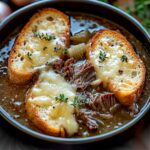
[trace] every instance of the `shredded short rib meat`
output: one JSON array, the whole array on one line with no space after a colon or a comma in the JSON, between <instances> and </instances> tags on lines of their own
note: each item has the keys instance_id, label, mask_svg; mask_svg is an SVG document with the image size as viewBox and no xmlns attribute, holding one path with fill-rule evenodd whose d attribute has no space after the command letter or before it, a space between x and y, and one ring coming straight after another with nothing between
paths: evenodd
<instances>
[{"instance_id":1,"label":"shredded short rib meat","mask_svg":"<svg viewBox=\"0 0 150 150\"><path fill-rule=\"evenodd\" d=\"M56 61L52 64L53 69L58 73L61 74L61 72L64 62L62 59L60 59Z\"/></svg>"},{"instance_id":2,"label":"shredded short rib meat","mask_svg":"<svg viewBox=\"0 0 150 150\"><path fill-rule=\"evenodd\" d=\"M104 112L105 113L107 112L112 113L116 111L119 106L119 104L116 99L113 93L105 93L98 96L94 97L93 97L89 104L87 104L87 108L88 107L93 110L100 112Z\"/></svg>"},{"instance_id":3,"label":"shredded short rib meat","mask_svg":"<svg viewBox=\"0 0 150 150\"><path fill-rule=\"evenodd\" d=\"M72 81L73 80L74 70L74 65L75 61L74 58L69 58L71 59L66 60L64 64L64 67L62 69L63 75L68 81Z\"/></svg>"},{"instance_id":4,"label":"shredded short rib meat","mask_svg":"<svg viewBox=\"0 0 150 150\"><path fill-rule=\"evenodd\" d=\"M86 60L85 62L80 64L76 64L74 58L71 58L69 59L64 62L60 59L61 60L57 61L53 64L53 68L56 72L60 74L67 80L77 88L77 90L82 91L84 91L89 85L90 87L91 82L95 80L96 78L94 67L88 62Z\"/></svg>"},{"instance_id":5,"label":"shredded short rib meat","mask_svg":"<svg viewBox=\"0 0 150 150\"><path fill-rule=\"evenodd\" d=\"M85 108L80 109L77 111L76 112L76 117L80 124L81 124L85 125L88 129L90 131L94 131L98 129L99 127L99 125L104 125L103 119L104 120L109 120L109 121L113 119L113 113L118 109L119 105L119 104L116 99L114 95L115 94L110 93L106 93L99 95L93 95L89 92L87 92L86 95L88 99L90 99L89 103L86 103L83 107Z\"/></svg>"},{"instance_id":6,"label":"shredded short rib meat","mask_svg":"<svg viewBox=\"0 0 150 150\"><path fill-rule=\"evenodd\" d=\"M74 74L73 79L74 79L73 81L78 90L83 91L89 86L92 84L90 83L96 79L96 76L94 68L89 62L85 62L84 64L79 65L75 65L74 70Z\"/></svg>"},{"instance_id":7,"label":"shredded short rib meat","mask_svg":"<svg viewBox=\"0 0 150 150\"><path fill-rule=\"evenodd\" d=\"M96 112L90 111L86 109L81 109L77 111L76 112L76 117L79 123L85 125L88 129L90 131L94 131L98 129L99 127L99 123L104 124L103 122L98 119L97 119L93 116L97 113Z\"/></svg>"}]
</instances>

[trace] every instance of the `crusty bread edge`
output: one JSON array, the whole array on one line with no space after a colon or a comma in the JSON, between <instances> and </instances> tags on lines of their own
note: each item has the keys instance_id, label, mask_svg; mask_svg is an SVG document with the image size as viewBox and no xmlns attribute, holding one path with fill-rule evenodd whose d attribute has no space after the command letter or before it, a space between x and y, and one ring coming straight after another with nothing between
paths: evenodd
<instances>
[{"instance_id":1,"label":"crusty bread edge","mask_svg":"<svg viewBox=\"0 0 150 150\"><path fill-rule=\"evenodd\" d=\"M137 87L134 91L128 92L127 96L126 93L121 93L118 91L113 89L116 89L112 83L109 83L108 88L109 90L115 94L116 98L118 98L119 101L124 105L128 106L133 105L133 104L140 96L142 92L145 80L146 73L146 69L144 63L140 58L135 52L132 46L125 37L121 34L115 31L114 31L107 29L103 29L105 30L101 30L94 35L89 41L87 44L86 49L86 55L89 62L90 62L90 52L91 52L95 49L92 47L95 47L97 43L97 39L99 39L101 35L102 35L108 32L112 34L118 38L124 41L127 46L129 47L130 51L130 52L134 58L138 61L140 61L142 69L142 76L141 81L137 86Z\"/></svg>"},{"instance_id":2,"label":"crusty bread edge","mask_svg":"<svg viewBox=\"0 0 150 150\"><path fill-rule=\"evenodd\" d=\"M37 106L33 104L29 101L28 100L29 97L32 97L31 89L30 88L26 94L25 107L25 108L28 119L33 123L34 123L34 125L44 133L52 136L60 137L64 137L66 136L66 132L64 128L62 127L56 127L52 126L45 121L41 118L40 117L39 113L38 106ZM36 83L37 84L39 81L36 82Z\"/></svg>"},{"instance_id":3,"label":"crusty bread edge","mask_svg":"<svg viewBox=\"0 0 150 150\"><path fill-rule=\"evenodd\" d=\"M33 76L33 75L37 72L33 70L29 71L23 71L25 72L18 70L14 69L12 63L15 56L16 58L17 53L16 50L18 45L23 42L24 36L26 32L34 20L39 16L45 14L45 13L50 11L52 12L59 13L66 22L66 23L68 26L67 31L66 29L65 35L62 35L66 37L66 39L67 39L65 44L67 48L70 44L70 22L68 16L66 15L62 12L56 9L52 8L45 8L41 10L35 14L29 19L28 23L24 26L15 42L15 43L10 53L10 55L8 61L8 73L10 81L11 82L13 83L23 85L21 84L26 84L31 81L31 80Z\"/></svg>"}]
</instances>

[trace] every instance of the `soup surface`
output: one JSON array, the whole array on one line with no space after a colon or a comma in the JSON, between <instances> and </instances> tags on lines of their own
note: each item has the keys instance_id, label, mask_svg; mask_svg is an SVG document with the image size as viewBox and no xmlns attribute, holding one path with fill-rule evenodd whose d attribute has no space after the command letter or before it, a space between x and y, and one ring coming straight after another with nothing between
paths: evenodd
<instances>
[{"instance_id":1,"label":"soup surface","mask_svg":"<svg viewBox=\"0 0 150 150\"><path fill-rule=\"evenodd\" d=\"M96 127L99 129L94 130L94 128L90 128L86 123L83 123L82 113L88 117L92 114L87 108L84 104L82 107L83 112L78 115L78 121L80 126L79 131L74 137L86 137L94 135L100 134L111 131L118 128L122 126L138 115L146 102L150 95L150 58L146 53L141 43L133 36L127 31L118 25L107 20L102 18L97 17L84 14L80 14L68 13L70 17L71 23L71 32L72 36L79 32L87 30L91 33L93 33L100 30L105 29L119 30L122 34L126 36L130 43L133 45L134 49L140 56L145 63L147 72L145 86L142 94L136 105L136 112L133 112L127 108L122 106L117 105L113 108L111 113L108 112L99 114L94 114L87 119L92 119L93 115L96 119L96 123L100 126ZM2 42L0 46L0 104L10 115L12 117L20 123L25 126L34 130L42 132L34 126L27 118L24 105L25 105L25 97L27 90L34 84L32 83L24 86L20 86L12 84L9 81L7 73L7 62L9 55L9 53L13 45L16 38L22 27L20 26L11 33L9 37ZM89 87L86 91L93 94L91 95L95 95L99 93L98 91L94 89ZM76 65L80 65L85 63L85 59L83 58L80 60L75 60L74 63ZM80 91L76 93L81 97L85 97L84 93ZM109 92L104 89L100 89L100 93L105 94L103 93ZM74 41L70 44L74 45ZM88 99L87 97L84 99Z\"/></svg>"}]
</instances>

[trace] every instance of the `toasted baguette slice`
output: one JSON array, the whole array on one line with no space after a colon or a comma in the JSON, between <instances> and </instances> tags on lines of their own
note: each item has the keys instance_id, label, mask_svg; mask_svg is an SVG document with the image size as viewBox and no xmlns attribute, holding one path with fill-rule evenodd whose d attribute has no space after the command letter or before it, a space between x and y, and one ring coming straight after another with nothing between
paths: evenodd
<instances>
[{"instance_id":1,"label":"toasted baguette slice","mask_svg":"<svg viewBox=\"0 0 150 150\"><path fill-rule=\"evenodd\" d=\"M145 78L145 68L144 64L137 54L135 52L131 45L123 35L117 32L110 30L104 30L97 32L95 36L90 40L87 46L87 51L86 49L88 59L93 65L95 68L97 74L97 78L98 78L103 82L104 86L105 87L112 92L113 92L120 102L125 105L132 105L139 96L140 95Z\"/></svg>"},{"instance_id":2,"label":"toasted baguette slice","mask_svg":"<svg viewBox=\"0 0 150 150\"><path fill-rule=\"evenodd\" d=\"M76 89L71 85L65 81L65 79L58 74L57 74L52 70L48 70L50 71L43 71L40 75L38 80L35 85L31 88L27 94L26 99L26 104L25 106L28 117L35 125L45 133L50 135L63 137L70 136L77 132L78 130L78 123L77 123L75 118L74 113L75 110L73 105L72 104L74 98L76 94ZM60 98L60 94L64 94L65 98L68 98L68 102L66 103L58 101L56 101L56 97Z\"/></svg>"},{"instance_id":3,"label":"toasted baguette slice","mask_svg":"<svg viewBox=\"0 0 150 150\"><path fill-rule=\"evenodd\" d=\"M64 48L69 46L70 40L69 42L70 36L70 29L69 18L63 13L55 9L51 8L46 8L33 15L29 21L24 27L18 37L11 51L8 62L8 71L10 80L14 83L19 84L23 84L28 83L36 72L37 72L36 67L39 66L44 65L47 61L53 57L57 56L60 57L63 55Z\"/></svg>"}]
</instances>

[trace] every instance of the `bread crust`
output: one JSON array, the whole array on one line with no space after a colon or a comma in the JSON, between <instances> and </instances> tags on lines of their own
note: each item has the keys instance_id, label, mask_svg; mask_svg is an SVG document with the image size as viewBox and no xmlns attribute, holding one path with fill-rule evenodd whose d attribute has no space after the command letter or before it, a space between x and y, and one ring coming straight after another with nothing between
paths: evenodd
<instances>
[{"instance_id":1,"label":"bread crust","mask_svg":"<svg viewBox=\"0 0 150 150\"><path fill-rule=\"evenodd\" d=\"M95 50L96 45L98 44L98 40L102 38L100 37L109 36L113 37L117 40L121 40L128 48L128 54L132 56L136 62L140 65L141 70L141 74L142 74L140 79L139 80L139 81L134 89L135 90L127 91L121 91L120 92L119 87L117 87L113 82L109 82L107 85L107 89L115 94L116 98L124 105L128 106L133 105L134 102L140 97L143 87L145 79L146 70L145 66L143 62L140 58L135 52L132 46L123 35L115 31L110 30L108 29L104 29L106 30L102 30L96 33L90 41L88 42L86 52L87 58L91 63L91 55L90 57L91 52Z\"/></svg>"},{"instance_id":2,"label":"bread crust","mask_svg":"<svg viewBox=\"0 0 150 150\"><path fill-rule=\"evenodd\" d=\"M31 26L38 17L41 17L47 14L51 13L57 15L57 16L62 18L65 22L66 23L66 27L63 35L61 36L66 38L65 42L65 46L68 47L70 44L70 24L68 16L66 15L62 12L53 8L46 8L42 10L33 15L27 24L25 25L17 38L11 51L10 54L8 61L8 71L9 77L11 82L16 84L20 84L20 85L29 83L34 75L37 71L33 70L28 71L26 70L23 71L18 69L19 68L14 68L13 65L15 57L17 57L18 53L18 46L20 46L20 44L24 42L25 39L24 38L25 34L27 33Z\"/></svg>"},{"instance_id":3,"label":"bread crust","mask_svg":"<svg viewBox=\"0 0 150 150\"><path fill-rule=\"evenodd\" d=\"M66 136L65 129L62 127L58 128L60 127L56 127L52 126L45 121L40 117L38 107L33 104L29 101L26 101L26 102L25 106L28 118L35 124L37 128L39 128L42 132L43 130L43 133L53 136L61 137L65 137Z\"/></svg>"},{"instance_id":4,"label":"bread crust","mask_svg":"<svg viewBox=\"0 0 150 150\"><path fill-rule=\"evenodd\" d=\"M28 90L26 94L25 103L25 108L28 119L31 120L33 124L35 124L38 129L39 129L44 133L52 136L61 137L66 137L66 132L64 128L62 127L55 127L51 125L46 121L41 118L39 112L40 114L39 108L38 106L34 104L30 101L28 99L32 97L33 97L32 93L31 91L32 87L40 82L40 80L37 80L34 85Z\"/></svg>"},{"instance_id":5,"label":"bread crust","mask_svg":"<svg viewBox=\"0 0 150 150\"><path fill-rule=\"evenodd\" d=\"M40 74L39 77L32 86L26 93L25 98L25 108L27 116L28 119L39 129L44 133L52 136L61 137L68 137L70 136L68 132L67 131L67 130L63 124L58 126L56 126L52 124L49 122L47 122L51 120L51 118L46 119L41 116L41 113L40 108L42 108L42 106L39 106L35 104L34 103L32 100L29 99L34 99L34 97L35 97L33 92L32 91L33 88L38 86L42 81L42 79L40 79ZM49 113L48 111L49 114L47 114L45 115L50 115L50 111ZM46 108L45 108L43 109L48 109ZM50 107L52 107L51 105Z\"/></svg>"}]
</instances>

